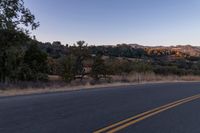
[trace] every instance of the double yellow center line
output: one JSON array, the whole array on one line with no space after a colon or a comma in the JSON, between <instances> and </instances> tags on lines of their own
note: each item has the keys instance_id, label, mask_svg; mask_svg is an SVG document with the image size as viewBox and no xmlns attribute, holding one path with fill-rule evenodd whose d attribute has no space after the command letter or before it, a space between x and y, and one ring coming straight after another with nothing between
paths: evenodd
<instances>
[{"instance_id":1,"label":"double yellow center line","mask_svg":"<svg viewBox=\"0 0 200 133\"><path fill-rule=\"evenodd\" d=\"M119 131L132 125L145 119L160 113L162 112L170 109L176 107L185 103L187 103L194 100L200 99L200 94L199 94L197 95L196 95L179 100L165 105L159 107L145 112L132 117L126 119L118 122L109 126L106 127L98 130L93 133L114 133Z\"/></svg>"}]
</instances>

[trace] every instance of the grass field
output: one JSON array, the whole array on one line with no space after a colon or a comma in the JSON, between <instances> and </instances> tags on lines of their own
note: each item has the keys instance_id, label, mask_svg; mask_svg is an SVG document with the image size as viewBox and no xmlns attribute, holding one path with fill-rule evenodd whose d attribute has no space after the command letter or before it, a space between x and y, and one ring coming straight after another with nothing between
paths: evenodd
<instances>
[{"instance_id":1,"label":"grass field","mask_svg":"<svg viewBox=\"0 0 200 133\"><path fill-rule=\"evenodd\" d=\"M152 73L144 73L142 74L136 73L134 74L128 75L124 75L110 76L109 80L107 79L103 79L97 82L91 81L93 80L89 78L85 78L84 80L80 82L79 80L74 81L69 84L62 81L60 77L56 76L50 76L50 79L51 78L49 82L23 82L15 84L0 84L0 96L10 96L19 95L34 94L52 92L69 91L85 89L89 89L105 87L118 86L131 85L140 84L153 83L174 82L196 82L200 81L200 76L189 75L187 76L183 76L167 75L169 76L156 75Z\"/></svg>"}]
</instances>

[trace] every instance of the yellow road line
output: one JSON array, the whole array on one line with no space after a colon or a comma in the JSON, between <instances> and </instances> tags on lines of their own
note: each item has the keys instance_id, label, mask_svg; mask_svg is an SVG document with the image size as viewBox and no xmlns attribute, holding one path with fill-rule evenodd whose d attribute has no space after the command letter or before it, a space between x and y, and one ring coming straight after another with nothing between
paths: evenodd
<instances>
[{"instance_id":1,"label":"yellow road line","mask_svg":"<svg viewBox=\"0 0 200 133\"><path fill-rule=\"evenodd\" d=\"M113 129L107 132L108 133L114 133L125 128L138 122L150 117L165 111L178 106L191 101L195 100L200 98L200 96L189 100L184 101L170 106L154 112L139 118L135 120L129 122L123 125Z\"/></svg>"},{"instance_id":2,"label":"yellow road line","mask_svg":"<svg viewBox=\"0 0 200 133\"><path fill-rule=\"evenodd\" d=\"M198 95L197 95L186 98L170 103L154 109L145 112L129 118L116 123L109 126L101 129L97 131L93 132L96 133L100 133L105 132L109 130L112 131L116 131L113 129L117 129L121 130L122 126L124 129L124 125L129 125L129 123L133 123L134 125L133 121L136 121L136 122L134 123L139 122L135 120L138 120L142 118L144 118L145 120L146 116L150 116L149 117L153 115L151 114L155 114L154 113L159 111L159 113L164 111L171 108L168 107L174 108L172 107L176 107L172 105L176 105L177 106L186 102L192 101L192 100L200 98L200 94ZM112 132L107 132L110 133ZM163 111L161 111L162 109ZM111 130L112 129L114 130Z\"/></svg>"}]
</instances>

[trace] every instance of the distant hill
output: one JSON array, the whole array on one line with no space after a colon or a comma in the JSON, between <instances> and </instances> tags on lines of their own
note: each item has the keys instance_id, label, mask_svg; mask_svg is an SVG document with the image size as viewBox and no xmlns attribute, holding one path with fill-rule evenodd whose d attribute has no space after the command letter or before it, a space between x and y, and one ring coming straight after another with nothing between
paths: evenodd
<instances>
[{"instance_id":1,"label":"distant hill","mask_svg":"<svg viewBox=\"0 0 200 133\"><path fill-rule=\"evenodd\" d=\"M200 47L188 45L167 46L145 46L137 44L118 44L116 45L110 45L92 46L88 46L88 50L89 50L91 54L96 54L99 52L103 54L105 56L118 57L135 58L139 59L140 58L164 59L169 60L174 60L178 59L183 58L197 57L200 58ZM59 58L64 56L68 54L72 46L68 45L63 45L59 42L48 43L44 43L40 42L39 45L41 49L47 53L51 57L55 58Z\"/></svg>"},{"instance_id":2,"label":"distant hill","mask_svg":"<svg viewBox=\"0 0 200 133\"><path fill-rule=\"evenodd\" d=\"M172 47L168 47L171 48L172 51L177 51L187 54L191 56L200 56L200 47L197 47L189 45L183 45L185 46L178 45L180 46Z\"/></svg>"},{"instance_id":3,"label":"distant hill","mask_svg":"<svg viewBox=\"0 0 200 133\"><path fill-rule=\"evenodd\" d=\"M157 53L162 52L175 53L177 55L184 54L190 56L199 57L200 55L200 47L188 45L184 45L170 46L144 46L136 44L128 44L132 47L137 49L138 48L146 49L146 51L151 50L159 52Z\"/></svg>"},{"instance_id":4,"label":"distant hill","mask_svg":"<svg viewBox=\"0 0 200 133\"><path fill-rule=\"evenodd\" d=\"M83 65L85 68L85 72L89 73L92 67L96 57L101 57L101 61L105 63L107 70L106 70L108 74L113 75L119 74L120 75L125 73L129 74L132 72L151 72L156 74L167 75L190 75L188 74L195 75L200 75L200 47L193 46L189 45L165 46L145 46L137 44L119 44L115 45L85 45L83 53L88 57L83 61ZM58 75L62 73L61 69L62 70L66 68L64 63L69 63L73 65L73 62L67 62L72 59L75 61L80 58L77 58L77 53L80 53L81 48L76 45L63 45L57 41L52 43L44 43L40 42L38 43L39 47L42 51L46 52L48 56L48 64L50 68L50 75Z\"/></svg>"}]
</instances>

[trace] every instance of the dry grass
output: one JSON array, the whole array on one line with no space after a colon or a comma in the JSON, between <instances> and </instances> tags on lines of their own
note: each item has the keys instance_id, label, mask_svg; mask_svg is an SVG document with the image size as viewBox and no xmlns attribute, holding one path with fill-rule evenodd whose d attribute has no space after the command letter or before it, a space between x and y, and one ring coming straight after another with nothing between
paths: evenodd
<instances>
[{"instance_id":1,"label":"dry grass","mask_svg":"<svg viewBox=\"0 0 200 133\"><path fill-rule=\"evenodd\" d=\"M109 83L105 80L100 81L96 84L91 84L91 79L87 79L80 83L80 81L75 81L70 84L67 84L63 82L59 81L51 81L47 83L31 83L29 82L25 83L21 83L20 86L15 87L15 85L10 85L4 86L4 88L5 89L0 89L0 96L8 96L21 95L34 94L52 92L60 92L67 91L80 90L87 89L100 88L109 87L122 86L139 84L154 83L174 82L186 82L184 81L191 82L195 82L200 81L200 76L195 76L191 75L185 76L178 76L172 75L166 76L156 75L152 73L145 73L141 74L137 73L133 73L135 74L125 75L111 76L111 81L110 79ZM56 79L58 78L56 77L52 77ZM1 88L1 84L0 87Z\"/></svg>"},{"instance_id":2,"label":"dry grass","mask_svg":"<svg viewBox=\"0 0 200 133\"><path fill-rule=\"evenodd\" d=\"M52 81L59 81L63 79L59 76L57 75L48 75L49 80Z\"/></svg>"},{"instance_id":3,"label":"dry grass","mask_svg":"<svg viewBox=\"0 0 200 133\"><path fill-rule=\"evenodd\" d=\"M112 81L115 82L132 82L137 83L144 82L161 81L200 81L200 76L189 75L185 76L170 75L166 76L161 75L157 75L153 73L136 73L128 75L112 76Z\"/></svg>"}]
</instances>

